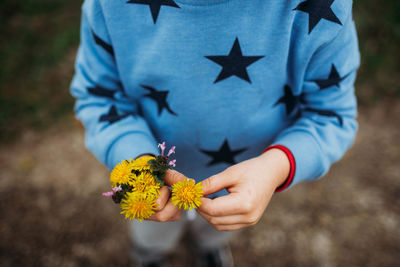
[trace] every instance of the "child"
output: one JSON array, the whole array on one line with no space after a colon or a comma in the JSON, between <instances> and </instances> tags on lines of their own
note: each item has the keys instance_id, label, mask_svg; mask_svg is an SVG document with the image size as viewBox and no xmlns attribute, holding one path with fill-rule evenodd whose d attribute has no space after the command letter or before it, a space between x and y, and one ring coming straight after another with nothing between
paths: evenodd
<instances>
[{"instance_id":1,"label":"child","mask_svg":"<svg viewBox=\"0 0 400 267\"><path fill-rule=\"evenodd\" d=\"M77 98L76 115L86 126L86 144L99 160L111 169L120 161L148 154L159 154L157 143L164 140L177 147L177 171L168 171L166 179L167 185L190 176L203 183L206 195L195 219L191 221L170 203L168 187L163 188L158 201L160 210L144 223L133 223L132 234L135 246L134 253L143 265L160 263L164 255L174 247L184 226L188 225L193 229L194 241L209 262L204 264L225 266L229 263L223 249L232 231L255 224L263 214L273 193L303 181L315 179L325 174L332 163L338 160L352 144L356 131L356 102L353 86L359 61L356 33L351 13L352 0L288 0L284 1L198 0L85 0L82 10L81 42L76 61L76 73L71 86L72 94Z\"/></svg>"}]
</instances>

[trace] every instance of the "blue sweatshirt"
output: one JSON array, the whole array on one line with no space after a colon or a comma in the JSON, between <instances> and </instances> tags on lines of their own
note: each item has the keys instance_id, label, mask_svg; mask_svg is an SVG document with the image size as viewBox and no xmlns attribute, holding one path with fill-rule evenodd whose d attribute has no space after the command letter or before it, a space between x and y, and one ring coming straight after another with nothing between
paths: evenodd
<instances>
[{"instance_id":1,"label":"blue sweatshirt","mask_svg":"<svg viewBox=\"0 0 400 267\"><path fill-rule=\"evenodd\" d=\"M81 42L76 59L75 74L71 86L72 95L77 98L75 109L77 117L86 127L86 146L99 160L111 169L120 161L147 153L158 154L157 144L162 141L176 146L177 170L199 181L219 172L231 165L258 155L269 145L278 144L287 148L294 158L296 170L291 185L323 176L333 162L337 161L352 144L357 128L354 83L359 62L358 42L351 12L352 0L251 0L86 0L82 6Z\"/></svg>"}]
</instances>

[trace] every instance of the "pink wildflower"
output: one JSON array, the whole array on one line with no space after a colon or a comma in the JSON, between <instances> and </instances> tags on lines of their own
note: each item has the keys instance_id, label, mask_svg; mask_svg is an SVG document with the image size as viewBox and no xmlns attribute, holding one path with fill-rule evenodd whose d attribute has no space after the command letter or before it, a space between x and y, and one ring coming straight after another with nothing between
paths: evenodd
<instances>
[{"instance_id":1,"label":"pink wildflower","mask_svg":"<svg viewBox=\"0 0 400 267\"><path fill-rule=\"evenodd\" d=\"M164 155L164 151L166 147L166 143L164 142L160 144L158 144L158 146L161 150L161 155L163 156Z\"/></svg>"},{"instance_id":2,"label":"pink wildflower","mask_svg":"<svg viewBox=\"0 0 400 267\"><path fill-rule=\"evenodd\" d=\"M101 194L105 197L110 197L114 195L114 192L112 191L108 191L110 192L105 192Z\"/></svg>"},{"instance_id":3,"label":"pink wildflower","mask_svg":"<svg viewBox=\"0 0 400 267\"><path fill-rule=\"evenodd\" d=\"M169 151L167 155L168 158L171 154L175 153L175 148L177 147L173 146Z\"/></svg>"},{"instance_id":4,"label":"pink wildflower","mask_svg":"<svg viewBox=\"0 0 400 267\"><path fill-rule=\"evenodd\" d=\"M114 187L112 188L112 192L117 192L122 191L121 185L117 186L119 187Z\"/></svg>"},{"instance_id":5,"label":"pink wildflower","mask_svg":"<svg viewBox=\"0 0 400 267\"><path fill-rule=\"evenodd\" d=\"M172 166L175 167L176 165L175 166L176 160L176 159L172 160L168 163L171 167Z\"/></svg>"}]
</instances>

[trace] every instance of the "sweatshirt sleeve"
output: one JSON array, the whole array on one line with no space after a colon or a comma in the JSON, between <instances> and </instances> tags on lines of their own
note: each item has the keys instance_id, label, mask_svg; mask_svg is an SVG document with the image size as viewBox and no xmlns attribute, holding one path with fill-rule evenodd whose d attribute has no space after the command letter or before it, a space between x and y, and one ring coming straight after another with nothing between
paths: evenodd
<instances>
[{"instance_id":1,"label":"sweatshirt sleeve","mask_svg":"<svg viewBox=\"0 0 400 267\"><path fill-rule=\"evenodd\" d=\"M85 125L85 143L87 147L100 161L111 169L119 162L125 159L134 158L144 153L158 154L157 144L147 123L138 113L138 104L126 95L118 73L116 58L106 25L99 1L86 0L82 7L81 32L80 36L81 40L75 63L75 73L70 87L71 93L76 99L75 109L76 117Z\"/></svg>"},{"instance_id":2,"label":"sweatshirt sleeve","mask_svg":"<svg viewBox=\"0 0 400 267\"><path fill-rule=\"evenodd\" d=\"M354 23L350 14L337 34L329 41L318 48L311 58L304 74L304 79L300 82L301 88L299 118L289 127L279 134L274 143L287 148L294 157L295 171L291 185L304 181L319 178L327 172L332 163L340 159L353 143L358 126L356 121L357 105L354 90L354 83L358 66L360 62L357 37Z\"/></svg>"}]
</instances>

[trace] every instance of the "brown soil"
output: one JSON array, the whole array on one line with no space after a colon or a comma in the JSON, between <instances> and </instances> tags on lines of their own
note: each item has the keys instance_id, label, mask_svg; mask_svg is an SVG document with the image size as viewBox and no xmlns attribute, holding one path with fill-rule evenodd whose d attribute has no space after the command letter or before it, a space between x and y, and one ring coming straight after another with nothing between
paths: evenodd
<instances>
[{"instance_id":1,"label":"brown soil","mask_svg":"<svg viewBox=\"0 0 400 267\"><path fill-rule=\"evenodd\" d=\"M242 231L231 243L237 266L400 266L400 167L398 162L400 158L400 101L386 101L378 106L360 111L360 130L356 143L340 163L335 164L327 176L320 180L301 184L275 196L261 221L255 226ZM127 231L126 223L119 214L118 207L110 201L102 198L101 193L109 187L107 170L84 148L83 131L70 117L61 125L55 126L45 133L26 132L18 142L0 148L0 266L129 266L131 262L129 257L130 241L126 235ZM187 246L181 245L172 258L173 266L188 266L191 262Z\"/></svg>"}]
</instances>

